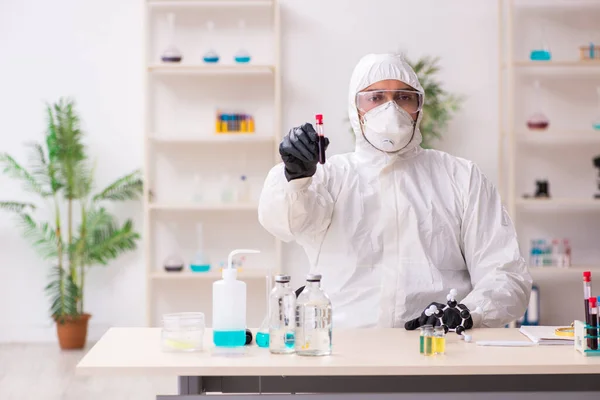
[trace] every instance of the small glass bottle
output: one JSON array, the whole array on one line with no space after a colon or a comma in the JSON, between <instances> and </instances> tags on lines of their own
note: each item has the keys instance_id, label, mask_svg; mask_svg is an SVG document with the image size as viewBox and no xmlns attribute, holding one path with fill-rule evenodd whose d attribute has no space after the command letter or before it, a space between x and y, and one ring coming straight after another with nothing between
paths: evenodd
<instances>
[{"instance_id":1,"label":"small glass bottle","mask_svg":"<svg viewBox=\"0 0 600 400\"><path fill-rule=\"evenodd\" d=\"M446 333L444 328L440 326L434 328L433 335L434 337L433 342L434 340L433 347L434 353L437 355L443 355L445 352L445 335Z\"/></svg>"},{"instance_id":2,"label":"small glass bottle","mask_svg":"<svg viewBox=\"0 0 600 400\"><path fill-rule=\"evenodd\" d=\"M332 342L332 307L330 299L320 287L321 275L313 274L307 275L307 283L304 289L298 298L296 304L296 312L295 349L297 354L303 356L323 356L331 354Z\"/></svg>"},{"instance_id":3,"label":"small glass bottle","mask_svg":"<svg viewBox=\"0 0 600 400\"><path fill-rule=\"evenodd\" d=\"M425 325L421 327L422 352L423 355L430 356L434 354L433 345L433 340L434 330L432 325Z\"/></svg>"},{"instance_id":4,"label":"small glass bottle","mask_svg":"<svg viewBox=\"0 0 600 400\"><path fill-rule=\"evenodd\" d=\"M287 354L294 353L295 323L295 317L296 297L295 293L289 286L290 276L286 275L277 275L275 278L275 286L270 295L270 311L269 338L269 349L271 353L278 354Z\"/></svg>"},{"instance_id":5,"label":"small glass bottle","mask_svg":"<svg viewBox=\"0 0 600 400\"><path fill-rule=\"evenodd\" d=\"M230 175L226 174L223 179L223 180L221 188L221 202L224 203L230 203L234 201L235 192L231 179Z\"/></svg>"}]
</instances>

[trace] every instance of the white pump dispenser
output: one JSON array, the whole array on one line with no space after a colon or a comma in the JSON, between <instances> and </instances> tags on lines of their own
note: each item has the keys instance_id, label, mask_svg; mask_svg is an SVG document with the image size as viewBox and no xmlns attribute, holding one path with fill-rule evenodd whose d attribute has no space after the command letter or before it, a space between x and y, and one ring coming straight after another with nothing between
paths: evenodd
<instances>
[{"instance_id":1,"label":"white pump dispenser","mask_svg":"<svg viewBox=\"0 0 600 400\"><path fill-rule=\"evenodd\" d=\"M237 270L233 266L233 257L239 254L256 254L261 252L257 250L245 249L236 249L229 254L227 267L222 270L222 279L213 283L213 341L216 347L237 347L245 345L246 337L246 286L245 282L237 280Z\"/></svg>"}]
</instances>

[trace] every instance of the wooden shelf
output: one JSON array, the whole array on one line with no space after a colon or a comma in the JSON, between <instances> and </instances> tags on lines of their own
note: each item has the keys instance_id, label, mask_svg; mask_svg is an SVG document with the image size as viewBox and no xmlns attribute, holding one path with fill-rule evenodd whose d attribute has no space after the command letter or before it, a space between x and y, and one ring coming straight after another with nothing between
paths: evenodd
<instances>
[{"instance_id":1,"label":"wooden shelf","mask_svg":"<svg viewBox=\"0 0 600 400\"><path fill-rule=\"evenodd\" d=\"M258 211L258 203L196 203L191 203L187 204L183 203L149 203L149 210L164 211L193 212L194 211Z\"/></svg>"},{"instance_id":2,"label":"wooden shelf","mask_svg":"<svg viewBox=\"0 0 600 400\"><path fill-rule=\"evenodd\" d=\"M567 60L563 61L537 61L523 60L514 62L514 67L527 68L576 68L580 69L593 68L600 68L600 61L582 61L578 60L570 61Z\"/></svg>"},{"instance_id":3,"label":"wooden shelf","mask_svg":"<svg viewBox=\"0 0 600 400\"><path fill-rule=\"evenodd\" d=\"M567 268L561 267L535 267L529 266L529 271L533 273L550 273L554 274L563 273L569 273L580 274L584 272L590 270L593 274L596 270L600 272L600 264L593 266L572 266Z\"/></svg>"},{"instance_id":4,"label":"wooden shelf","mask_svg":"<svg viewBox=\"0 0 600 400\"><path fill-rule=\"evenodd\" d=\"M236 8L243 7L272 7L274 3L270 0L159 0L155 1L149 0L147 3L149 7L157 9L188 8L213 7L219 8L220 7L232 7Z\"/></svg>"},{"instance_id":5,"label":"wooden shelf","mask_svg":"<svg viewBox=\"0 0 600 400\"><path fill-rule=\"evenodd\" d=\"M596 0L555 0L551 1L545 0L521 0L514 3L516 9L529 9L537 11L541 10L568 11L570 10L579 12L583 8L600 8L600 3Z\"/></svg>"},{"instance_id":6,"label":"wooden shelf","mask_svg":"<svg viewBox=\"0 0 600 400\"><path fill-rule=\"evenodd\" d=\"M554 131L542 131L538 132L532 131L524 131L516 133L516 139L520 142L552 145L555 144L589 144L600 143L600 131L591 131L572 131L568 132Z\"/></svg>"},{"instance_id":7,"label":"wooden shelf","mask_svg":"<svg viewBox=\"0 0 600 400\"><path fill-rule=\"evenodd\" d=\"M203 135L198 135L195 137L161 137L158 135L153 135L149 137L149 140L157 144L174 145L216 144L230 144L234 143L249 144L253 143L268 144L273 144L275 139L273 135L243 134L207 134Z\"/></svg>"},{"instance_id":8,"label":"wooden shelf","mask_svg":"<svg viewBox=\"0 0 600 400\"><path fill-rule=\"evenodd\" d=\"M196 273L188 271L177 272L155 271L150 274L151 280L210 280L212 281L221 279L222 275L220 269L216 270L212 270L207 272L198 272ZM240 272L238 272L238 279L257 279L264 278L268 271L254 268L245 268Z\"/></svg>"},{"instance_id":9,"label":"wooden shelf","mask_svg":"<svg viewBox=\"0 0 600 400\"><path fill-rule=\"evenodd\" d=\"M273 75L275 68L273 65L235 64L175 64L160 63L148 65L148 72L163 75Z\"/></svg>"},{"instance_id":10,"label":"wooden shelf","mask_svg":"<svg viewBox=\"0 0 600 400\"><path fill-rule=\"evenodd\" d=\"M562 209L569 210L600 210L600 199L588 198L590 199L580 198L562 198L540 199L521 199L516 199L516 205L524 209L539 210L558 210Z\"/></svg>"}]
</instances>

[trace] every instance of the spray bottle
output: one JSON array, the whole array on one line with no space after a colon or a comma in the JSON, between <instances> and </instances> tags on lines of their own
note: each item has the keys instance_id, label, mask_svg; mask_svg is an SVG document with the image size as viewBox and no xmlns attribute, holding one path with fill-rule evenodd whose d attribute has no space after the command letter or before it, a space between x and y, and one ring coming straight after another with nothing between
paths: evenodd
<instances>
[{"instance_id":1,"label":"spray bottle","mask_svg":"<svg viewBox=\"0 0 600 400\"><path fill-rule=\"evenodd\" d=\"M261 252L257 250L243 249L238 249L231 252L228 257L228 266L222 270L222 279L213 283L213 341L216 347L240 347L245 345L246 339L246 283L237 279L237 270L233 266L233 258L238 254L256 254Z\"/></svg>"}]
</instances>

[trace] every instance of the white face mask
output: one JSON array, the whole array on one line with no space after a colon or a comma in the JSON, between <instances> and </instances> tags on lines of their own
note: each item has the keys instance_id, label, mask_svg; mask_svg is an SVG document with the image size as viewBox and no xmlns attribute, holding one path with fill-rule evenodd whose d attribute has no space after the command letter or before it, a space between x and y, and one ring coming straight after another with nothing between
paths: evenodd
<instances>
[{"instance_id":1,"label":"white face mask","mask_svg":"<svg viewBox=\"0 0 600 400\"><path fill-rule=\"evenodd\" d=\"M363 115L362 119L363 131L365 137L373 146L382 151L387 152L395 152L401 150L409 144L413 136L414 130L414 122L410 114L400 107L395 102L391 101L374 108Z\"/></svg>"}]
</instances>

